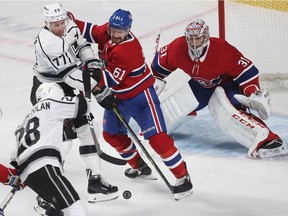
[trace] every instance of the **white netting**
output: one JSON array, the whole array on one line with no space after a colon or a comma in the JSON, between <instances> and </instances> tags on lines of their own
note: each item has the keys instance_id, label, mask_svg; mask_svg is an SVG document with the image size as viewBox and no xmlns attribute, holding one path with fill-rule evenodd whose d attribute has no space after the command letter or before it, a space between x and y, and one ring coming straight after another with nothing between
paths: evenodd
<instances>
[{"instance_id":1,"label":"white netting","mask_svg":"<svg viewBox=\"0 0 288 216\"><path fill-rule=\"evenodd\" d=\"M235 46L248 58L253 61L260 71L260 78L262 86L266 88L283 87L288 88L288 39L287 35L288 29L288 1L272 1L264 0L260 1L242 0L235 0L233 1L225 1L225 16L226 40Z\"/></svg>"}]
</instances>

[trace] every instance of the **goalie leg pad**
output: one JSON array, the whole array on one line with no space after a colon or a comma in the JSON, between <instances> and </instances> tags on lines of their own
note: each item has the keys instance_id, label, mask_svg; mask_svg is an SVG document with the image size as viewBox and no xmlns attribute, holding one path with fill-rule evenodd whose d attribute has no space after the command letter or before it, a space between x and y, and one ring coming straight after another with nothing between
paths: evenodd
<instances>
[{"instance_id":1,"label":"goalie leg pad","mask_svg":"<svg viewBox=\"0 0 288 216\"><path fill-rule=\"evenodd\" d=\"M188 117L186 116L197 108L199 104L188 83L183 84L182 82L181 85L179 85L169 90L164 94L162 93L159 97L161 103L161 107L165 121L167 129L167 133L171 132L181 124L186 121L191 119L191 116Z\"/></svg>"},{"instance_id":2,"label":"goalie leg pad","mask_svg":"<svg viewBox=\"0 0 288 216\"><path fill-rule=\"evenodd\" d=\"M249 149L248 156L253 157L257 156L257 151L255 151L259 143L268 138L269 132L268 128L264 125L257 121L252 117L245 113L234 108L228 99L222 87L217 87L214 92L208 103L208 107L214 119L221 129L227 134L231 136L238 142L242 145ZM250 155L256 152L256 155Z\"/></svg>"}]
</instances>

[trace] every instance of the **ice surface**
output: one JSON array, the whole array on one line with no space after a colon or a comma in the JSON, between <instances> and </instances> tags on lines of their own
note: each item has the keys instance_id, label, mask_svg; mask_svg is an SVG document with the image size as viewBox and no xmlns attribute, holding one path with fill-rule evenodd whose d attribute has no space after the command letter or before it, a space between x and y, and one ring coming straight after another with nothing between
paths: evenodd
<instances>
[{"instance_id":1,"label":"ice surface","mask_svg":"<svg viewBox=\"0 0 288 216\"><path fill-rule=\"evenodd\" d=\"M113 216L142 216L146 215L155 216L161 215L226 216L286 216L288 211L288 189L287 185L288 175L288 165L287 160L268 160L264 161L248 159L246 149L221 132L206 109L198 113L197 117L179 128L172 134L186 161L194 186L194 192L192 196L177 202L173 198L168 188L154 170L155 175L159 177L157 181L137 181L127 179L123 174L126 167L115 166L104 161L102 165L102 174L109 182L119 186L120 191L129 190L133 193L131 199L126 200L121 197L111 202L92 204L87 204L87 182L83 164L78 153L78 144L76 140L65 164L65 174L72 182L86 206L90 215ZM43 23L42 14L42 6L48 2L40 1L25 1L21 2L11 1L0 1L0 106L3 112L3 117L0 121L0 163L8 165L11 152L15 142L14 131L31 107L29 96L32 83L32 67L34 60L33 41ZM131 10L134 20L132 29L141 42L148 62L152 60L156 29L162 27L160 46L183 34L186 23L190 18L201 17L210 25L211 35L217 36L217 1L80 1L62 1L63 6L74 13L76 17L96 23L102 24L108 20L113 11L119 8ZM288 143L287 127L288 123L287 98L287 91L281 89L271 90L273 114L266 123ZM27 187L24 191L18 192L5 211L6 216L29 216L36 215L33 209L36 194ZM172 185L176 181L163 165L157 155L152 155ZM94 112L98 123L101 127L102 109L95 103ZM4 199L10 188L6 186L0 185L0 200ZM111 155L118 156L101 138L102 148ZM173 80L179 81L187 78L179 72Z\"/></svg>"}]
</instances>

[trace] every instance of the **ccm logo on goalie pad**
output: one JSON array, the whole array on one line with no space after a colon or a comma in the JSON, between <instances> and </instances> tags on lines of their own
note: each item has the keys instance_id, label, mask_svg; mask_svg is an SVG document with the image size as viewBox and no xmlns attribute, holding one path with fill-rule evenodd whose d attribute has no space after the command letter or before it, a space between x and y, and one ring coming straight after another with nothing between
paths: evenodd
<instances>
[{"instance_id":1,"label":"ccm logo on goalie pad","mask_svg":"<svg viewBox=\"0 0 288 216\"><path fill-rule=\"evenodd\" d=\"M214 92L209 102L208 106L211 113L216 122L223 131L227 134L234 138L240 144L244 146L249 149L248 155L252 152L259 143L268 137L269 131L265 125L258 121L252 116L236 109L230 102L227 97L222 87L217 87Z\"/></svg>"},{"instance_id":2,"label":"ccm logo on goalie pad","mask_svg":"<svg viewBox=\"0 0 288 216\"><path fill-rule=\"evenodd\" d=\"M241 111L239 111L239 115L240 114L239 116L238 113L234 113L232 114L232 118L233 118L237 120L244 125L250 128L251 129L256 128L254 127L258 126L262 128L267 128L264 125L257 121L252 117L248 115ZM240 116L241 114L243 117ZM246 121L249 120L250 122Z\"/></svg>"}]
</instances>

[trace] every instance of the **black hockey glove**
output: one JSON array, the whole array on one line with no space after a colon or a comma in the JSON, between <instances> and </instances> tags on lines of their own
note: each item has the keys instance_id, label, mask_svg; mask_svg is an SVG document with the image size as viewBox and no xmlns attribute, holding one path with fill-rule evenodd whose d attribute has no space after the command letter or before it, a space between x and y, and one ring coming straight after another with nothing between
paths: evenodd
<instances>
[{"instance_id":1,"label":"black hockey glove","mask_svg":"<svg viewBox=\"0 0 288 216\"><path fill-rule=\"evenodd\" d=\"M93 91L93 95L94 95L96 99L99 104L100 105L104 108L108 110L111 110L118 105L119 102L114 95L110 89L104 86L105 87L100 87L98 86L94 88L99 88L99 90Z\"/></svg>"},{"instance_id":2,"label":"black hockey glove","mask_svg":"<svg viewBox=\"0 0 288 216\"><path fill-rule=\"evenodd\" d=\"M86 69L87 68L84 72L88 72L92 78L98 82L98 84L101 80L102 74L101 76L102 64L100 61L101 60L95 59L90 59L92 60L88 60L85 65L86 65Z\"/></svg>"}]
</instances>

